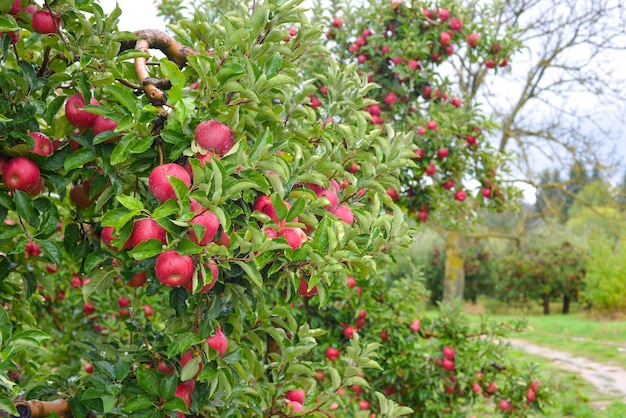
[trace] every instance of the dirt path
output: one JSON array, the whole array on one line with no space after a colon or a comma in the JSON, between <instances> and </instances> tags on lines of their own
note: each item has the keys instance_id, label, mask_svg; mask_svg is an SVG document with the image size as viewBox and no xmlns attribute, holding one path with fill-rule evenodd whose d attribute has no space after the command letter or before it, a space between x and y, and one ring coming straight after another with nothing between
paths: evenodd
<instances>
[{"instance_id":1,"label":"dirt path","mask_svg":"<svg viewBox=\"0 0 626 418\"><path fill-rule=\"evenodd\" d=\"M582 357L578 357L569 353L535 345L523 340L515 339L509 339L509 341L514 348L522 350L530 354L537 355L553 360L557 366L563 369L577 374L594 385L602 393L620 397L626 400L626 369L616 366L612 366L596 362Z\"/></svg>"}]
</instances>

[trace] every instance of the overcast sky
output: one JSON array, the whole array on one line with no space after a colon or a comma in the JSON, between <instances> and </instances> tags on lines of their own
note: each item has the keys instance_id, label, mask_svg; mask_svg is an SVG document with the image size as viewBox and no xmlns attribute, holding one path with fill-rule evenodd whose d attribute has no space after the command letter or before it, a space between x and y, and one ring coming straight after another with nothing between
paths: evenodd
<instances>
[{"instance_id":1,"label":"overcast sky","mask_svg":"<svg viewBox=\"0 0 626 418\"><path fill-rule=\"evenodd\" d=\"M142 29L165 29L165 24L163 20L157 16L157 9L153 0L127 0L118 2L123 12L120 18L119 25L120 29L128 31L134 31ZM100 0L100 4L105 12L110 12L115 8L116 0Z\"/></svg>"}]
</instances>

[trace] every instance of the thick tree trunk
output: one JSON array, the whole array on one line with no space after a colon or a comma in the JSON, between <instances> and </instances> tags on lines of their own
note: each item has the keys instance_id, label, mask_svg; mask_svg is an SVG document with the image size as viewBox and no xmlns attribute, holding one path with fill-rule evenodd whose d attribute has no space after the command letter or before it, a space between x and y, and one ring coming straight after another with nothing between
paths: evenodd
<instances>
[{"instance_id":1,"label":"thick tree trunk","mask_svg":"<svg viewBox=\"0 0 626 418\"><path fill-rule=\"evenodd\" d=\"M563 298L563 305L562 314L569 314L570 303L570 299L569 295L564 295Z\"/></svg>"},{"instance_id":2,"label":"thick tree trunk","mask_svg":"<svg viewBox=\"0 0 626 418\"><path fill-rule=\"evenodd\" d=\"M445 273L444 280L443 303L449 303L455 300L462 300L463 298L465 280L464 263L461 250L461 235L456 231L452 231L448 233L446 247Z\"/></svg>"},{"instance_id":3,"label":"thick tree trunk","mask_svg":"<svg viewBox=\"0 0 626 418\"><path fill-rule=\"evenodd\" d=\"M549 293L548 295L547 293L543 295L543 311L544 315L550 315L550 300Z\"/></svg>"}]
</instances>

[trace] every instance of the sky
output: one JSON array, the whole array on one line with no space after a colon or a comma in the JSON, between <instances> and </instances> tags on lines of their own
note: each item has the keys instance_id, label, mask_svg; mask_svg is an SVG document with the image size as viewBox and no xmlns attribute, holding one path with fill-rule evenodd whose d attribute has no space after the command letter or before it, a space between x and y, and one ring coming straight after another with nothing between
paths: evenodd
<instances>
[{"instance_id":1,"label":"sky","mask_svg":"<svg viewBox=\"0 0 626 418\"><path fill-rule=\"evenodd\" d=\"M153 0L123 0L118 2L123 12L120 18L119 27L121 30L132 31L143 29L165 29L165 24L163 20L157 16L157 9ZM100 0L100 4L105 12L109 13L115 8L116 0Z\"/></svg>"}]
</instances>

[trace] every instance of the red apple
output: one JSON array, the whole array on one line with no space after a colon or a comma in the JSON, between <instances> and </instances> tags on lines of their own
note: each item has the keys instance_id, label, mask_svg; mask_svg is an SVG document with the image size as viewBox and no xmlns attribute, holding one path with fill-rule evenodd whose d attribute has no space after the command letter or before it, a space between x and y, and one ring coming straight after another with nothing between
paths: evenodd
<instances>
[{"instance_id":1,"label":"red apple","mask_svg":"<svg viewBox=\"0 0 626 418\"><path fill-rule=\"evenodd\" d=\"M499 402L498 406L501 411L507 411L511 409L511 405L509 400L507 399L503 399Z\"/></svg>"},{"instance_id":2,"label":"red apple","mask_svg":"<svg viewBox=\"0 0 626 418\"><path fill-rule=\"evenodd\" d=\"M56 33L60 25L60 19L52 14L46 10L37 10L32 17L32 27L34 32L41 34L51 34Z\"/></svg>"},{"instance_id":3,"label":"red apple","mask_svg":"<svg viewBox=\"0 0 626 418\"><path fill-rule=\"evenodd\" d=\"M337 28L341 27L343 23L343 19L340 17L334 17L334 18L332 21L332 25L336 28Z\"/></svg>"},{"instance_id":4,"label":"red apple","mask_svg":"<svg viewBox=\"0 0 626 418\"><path fill-rule=\"evenodd\" d=\"M191 405L193 393L195 386L195 380L189 380L178 384L174 396L178 397L184 401L184 402L188 409Z\"/></svg>"},{"instance_id":5,"label":"red apple","mask_svg":"<svg viewBox=\"0 0 626 418\"><path fill-rule=\"evenodd\" d=\"M455 350L453 349L449 346L444 346L442 350L442 352L445 358L451 360L452 360L455 358L456 354Z\"/></svg>"},{"instance_id":6,"label":"red apple","mask_svg":"<svg viewBox=\"0 0 626 418\"><path fill-rule=\"evenodd\" d=\"M52 154L54 150L52 143L46 135L40 132L32 132L28 135L33 138L34 142L33 150L32 148L31 152L43 156L48 156Z\"/></svg>"},{"instance_id":7,"label":"red apple","mask_svg":"<svg viewBox=\"0 0 626 418\"><path fill-rule=\"evenodd\" d=\"M332 212L333 214L343 221L351 225L353 224L354 220L354 215L352 211L348 206L344 205L340 205L333 211Z\"/></svg>"},{"instance_id":8,"label":"red apple","mask_svg":"<svg viewBox=\"0 0 626 418\"><path fill-rule=\"evenodd\" d=\"M306 392L302 389L295 389L293 390L289 390L285 395L285 399L302 404L304 404L305 400Z\"/></svg>"},{"instance_id":9,"label":"red apple","mask_svg":"<svg viewBox=\"0 0 626 418\"><path fill-rule=\"evenodd\" d=\"M279 220L274 207L271 201L271 196L263 195L258 197L254 204L252 208L253 210L257 210L267 215L278 224Z\"/></svg>"},{"instance_id":10,"label":"red apple","mask_svg":"<svg viewBox=\"0 0 626 418\"><path fill-rule=\"evenodd\" d=\"M340 351L337 349L333 347L329 347L326 351L326 358L327 356L328 360L333 361L339 358L340 354Z\"/></svg>"},{"instance_id":11,"label":"red apple","mask_svg":"<svg viewBox=\"0 0 626 418\"><path fill-rule=\"evenodd\" d=\"M83 310L86 316L89 316L96 312L94 301L88 301L90 302L85 302L83 306Z\"/></svg>"},{"instance_id":12,"label":"red apple","mask_svg":"<svg viewBox=\"0 0 626 418\"><path fill-rule=\"evenodd\" d=\"M437 151L437 157L440 159L444 159L449 155L449 151L448 148L442 148Z\"/></svg>"},{"instance_id":13,"label":"red apple","mask_svg":"<svg viewBox=\"0 0 626 418\"><path fill-rule=\"evenodd\" d=\"M172 373L176 370L174 365L172 364L168 365L165 361L160 361L154 368L162 372L163 374L168 375Z\"/></svg>"},{"instance_id":14,"label":"red apple","mask_svg":"<svg viewBox=\"0 0 626 418\"><path fill-rule=\"evenodd\" d=\"M358 329L355 327L349 325L345 327L343 332L344 336L348 339L352 339L354 336L354 334L358 332Z\"/></svg>"},{"instance_id":15,"label":"red apple","mask_svg":"<svg viewBox=\"0 0 626 418\"><path fill-rule=\"evenodd\" d=\"M202 147L210 151L214 151L217 155L222 156L228 152L232 148L234 140L231 129L227 126L215 120L205 121L198 124L194 132L196 142Z\"/></svg>"},{"instance_id":16,"label":"red apple","mask_svg":"<svg viewBox=\"0 0 626 418\"><path fill-rule=\"evenodd\" d=\"M436 121L431 121L427 122L427 128L431 130L436 130L438 127L438 125Z\"/></svg>"},{"instance_id":17,"label":"red apple","mask_svg":"<svg viewBox=\"0 0 626 418\"><path fill-rule=\"evenodd\" d=\"M142 308L144 310L146 317L151 317L153 314L153 310L151 306L149 305L143 305Z\"/></svg>"},{"instance_id":18,"label":"red apple","mask_svg":"<svg viewBox=\"0 0 626 418\"><path fill-rule=\"evenodd\" d=\"M399 198L399 196L398 192L394 189L388 186L387 193L391 198L394 202L395 201Z\"/></svg>"},{"instance_id":19,"label":"red apple","mask_svg":"<svg viewBox=\"0 0 626 418\"><path fill-rule=\"evenodd\" d=\"M7 162L2 173L5 185L10 189L28 192L38 187L41 179L40 171L37 165L29 159L25 157L15 157Z\"/></svg>"},{"instance_id":20,"label":"red apple","mask_svg":"<svg viewBox=\"0 0 626 418\"><path fill-rule=\"evenodd\" d=\"M384 102L385 103L390 106L398 102L398 97L394 92L390 92L386 94L383 100Z\"/></svg>"},{"instance_id":21,"label":"red apple","mask_svg":"<svg viewBox=\"0 0 626 418\"><path fill-rule=\"evenodd\" d=\"M135 221L129 240L129 244L131 248L134 248L141 243L151 239L155 239L159 241L164 245L167 245L166 234L167 236L165 229L155 220L151 218L143 218Z\"/></svg>"},{"instance_id":22,"label":"red apple","mask_svg":"<svg viewBox=\"0 0 626 418\"><path fill-rule=\"evenodd\" d=\"M446 46L447 46L450 44L452 36L451 33L447 32L442 32L440 35L440 41L441 45Z\"/></svg>"},{"instance_id":23,"label":"red apple","mask_svg":"<svg viewBox=\"0 0 626 418\"><path fill-rule=\"evenodd\" d=\"M127 307L129 306L131 301L130 300L129 298L123 297L120 296L118 299L118 305L121 307Z\"/></svg>"},{"instance_id":24,"label":"red apple","mask_svg":"<svg viewBox=\"0 0 626 418\"><path fill-rule=\"evenodd\" d=\"M463 25L463 23L461 19L457 18L453 18L450 22L450 28L454 31L458 31L462 29Z\"/></svg>"},{"instance_id":25,"label":"red apple","mask_svg":"<svg viewBox=\"0 0 626 418\"><path fill-rule=\"evenodd\" d=\"M301 277L300 280L298 288L298 294L302 297L310 297L315 295L318 293L317 286L314 286L309 292L308 287L308 283L305 279Z\"/></svg>"},{"instance_id":26,"label":"red apple","mask_svg":"<svg viewBox=\"0 0 626 418\"><path fill-rule=\"evenodd\" d=\"M317 193L317 198L324 197L329 200L327 205L325 205L328 210L332 212L333 211L339 206L339 195L338 197L336 191L329 188L330 189L323 189L321 192ZM339 188L339 185L337 185L337 188Z\"/></svg>"},{"instance_id":27,"label":"red apple","mask_svg":"<svg viewBox=\"0 0 626 418\"><path fill-rule=\"evenodd\" d=\"M155 273L158 280L166 286L175 287L179 286L192 279L194 269L194 262L190 255L182 255L174 250L167 250L157 256L155 264Z\"/></svg>"},{"instance_id":28,"label":"red apple","mask_svg":"<svg viewBox=\"0 0 626 418\"><path fill-rule=\"evenodd\" d=\"M462 104L462 102L461 98L457 97L455 97L451 99L450 102L452 105L453 106L457 108L460 108Z\"/></svg>"},{"instance_id":29,"label":"red apple","mask_svg":"<svg viewBox=\"0 0 626 418\"><path fill-rule=\"evenodd\" d=\"M216 326L215 331L215 335L207 337L206 341L209 347L214 349L218 351L219 355L222 356L227 352L228 348L228 341L220 328Z\"/></svg>"},{"instance_id":30,"label":"red apple","mask_svg":"<svg viewBox=\"0 0 626 418\"><path fill-rule=\"evenodd\" d=\"M70 190L69 196L71 201L77 206L83 208L87 208L91 206L96 201L97 195L91 200L89 196L90 192L90 186L91 180L88 180L87 182L75 184Z\"/></svg>"},{"instance_id":31,"label":"red apple","mask_svg":"<svg viewBox=\"0 0 626 418\"><path fill-rule=\"evenodd\" d=\"M89 363L87 363L84 367L84 371L89 374L93 374L94 372L94 368L93 364Z\"/></svg>"},{"instance_id":32,"label":"red apple","mask_svg":"<svg viewBox=\"0 0 626 418\"><path fill-rule=\"evenodd\" d=\"M534 392L538 392L537 391L540 386L540 382L537 380L535 380L529 385L530 389L534 391Z\"/></svg>"},{"instance_id":33,"label":"red apple","mask_svg":"<svg viewBox=\"0 0 626 418\"><path fill-rule=\"evenodd\" d=\"M382 329L380 333L380 337L382 341L387 341L389 337L388 331L386 329Z\"/></svg>"},{"instance_id":34,"label":"red apple","mask_svg":"<svg viewBox=\"0 0 626 418\"><path fill-rule=\"evenodd\" d=\"M33 241L29 241L25 246L25 250L24 250L26 257L31 257L31 256L35 257L39 256L43 253L42 252L39 245Z\"/></svg>"},{"instance_id":35,"label":"red apple","mask_svg":"<svg viewBox=\"0 0 626 418\"><path fill-rule=\"evenodd\" d=\"M297 412L305 412L303 405L299 402L294 401L290 401L287 405L286 408L288 412L290 415Z\"/></svg>"},{"instance_id":36,"label":"red apple","mask_svg":"<svg viewBox=\"0 0 626 418\"><path fill-rule=\"evenodd\" d=\"M364 411L369 409L370 407L370 403L366 400L361 399L358 403L359 407L359 410Z\"/></svg>"},{"instance_id":37,"label":"red apple","mask_svg":"<svg viewBox=\"0 0 626 418\"><path fill-rule=\"evenodd\" d=\"M215 214L208 210L195 217L190 222L190 228L188 234L189 239L195 243L202 246L207 245L213 241L217 233L220 226L219 220ZM199 239L194 228L194 225L204 227L204 231Z\"/></svg>"},{"instance_id":38,"label":"red apple","mask_svg":"<svg viewBox=\"0 0 626 418\"><path fill-rule=\"evenodd\" d=\"M93 131L94 135L98 135L101 133L109 131L113 131L118 127L118 123L113 120L101 115L98 115L95 120L93 127ZM106 140L105 143L111 143L117 141L121 138L121 134L120 136L116 136Z\"/></svg>"},{"instance_id":39,"label":"red apple","mask_svg":"<svg viewBox=\"0 0 626 418\"><path fill-rule=\"evenodd\" d=\"M65 113L66 117L71 124L79 128L89 128L93 127L98 115L82 110L83 107L86 106L84 99L81 93L76 93L68 98L65 104ZM99 103L93 96L90 101L90 105L98 105Z\"/></svg>"},{"instance_id":40,"label":"red apple","mask_svg":"<svg viewBox=\"0 0 626 418\"><path fill-rule=\"evenodd\" d=\"M456 200L460 202L464 201L467 197L467 193L463 190L460 190L456 192L454 197Z\"/></svg>"},{"instance_id":41,"label":"red apple","mask_svg":"<svg viewBox=\"0 0 626 418\"><path fill-rule=\"evenodd\" d=\"M414 320L413 320L410 326L412 332L419 332L420 328L421 328L421 324L420 320L416 319Z\"/></svg>"},{"instance_id":42,"label":"red apple","mask_svg":"<svg viewBox=\"0 0 626 418\"><path fill-rule=\"evenodd\" d=\"M219 268L212 259L209 264L205 264L205 268L209 270L211 274L206 278L211 280L204 285L198 293L205 293L210 291L214 287L217 282L219 275ZM192 286L193 284L193 280L188 280L190 281L184 283L183 286L188 292L193 292Z\"/></svg>"},{"instance_id":43,"label":"red apple","mask_svg":"<svg viewBox=\"0 0 626 418\"><path fill-rule=\"evenodd\" d=\"M439 19L442 21L446 21L448 20L450 16L450 12L446 9L439 9L438 14Z\"/></svg>"},{"instance_id":44,"label":"red apple","mask_svg":"<svg viewBox=\"0 0 626 418\"><path fill-rule=\"evenodd\" d=\"M176 199L176 195L174 189L169 180L169 177L175 177L184 182L188 189L191 187L191 179L187 171L181 165L173 163L167 163L155 167L151 173L148 180L149 188L152 193L158 201L163 202L167 201L169 199Z\"/></svg>"},{"instance_id":45,"label":"red apple","mask_svg":"<svg viewBox=\"0 0 626 418\"><path fill-rule=\"evenodd\" d=\"M278 236L284 237L287 242L293 250L300 248L307 239L308 238L305 232L300 228L283 228L278 232Z\"/></svg>"},{"instance_id":46,"label":"red apple","mask_svg":"<svg viewBox=\"0 0 626 418\"><path fill-rule=\"evenodd\" d=\"M347 280L347 284L350 288L354 288L356 286L356 282L353 276L348 276Z\"/></svg>"},{"instance_id":47,"label":"red apple","mask_svg":"<svg viewBox=\"0 0 626 418\"><path fill-rule=\"evenodd\" d=\"M126 284L128 286L132 288L139 288L143 286L146 282L147 280L147 274L144 270L143 272L139 272L134 274L131 278Z\"/></svg>"},{"instance_id":48,"label":"red apple","mask_svg":"<svg viewBox=\"0 0 626 418\"><path fill-rule=\"evenodd\" d=\"M114 227L110 226L106 226L102 228L101 237L101 241L108 247L114 251L118 252L118 248L113 246L112 241L117 237L115 236L114 235Z\"/></svg>"},{"instance_id":49,"label":"red apple","mask_svg":"<svg viewBox=\"0 0 626 418\"><path fill-rule=\"evenodd\" d=\"M14 0L14 1L11 8L9 12L12 16L16 16L18 13L22 11L22 6L21 1L23 0Z\"/></svg>"},{"instance_id":50,"label":"red apple","mask_svg":"<svg viewBox=\"0 0 626 418\"><path fill-rule=\"evenodd\" d=\"M454 180L450 179L442 183L442 187L446 190L449 190L453 188L454 186Z\"/></svg>"},{"instance_id":51,"label":"red apple","mask_svg":"<svg viewBox=\"0 0 626 418\"><path fill-rule=\"evenodd\" d=\"M442 366L445 370L449 371L453 371L455 368L455 362L449 359L445 358L442 361Z\"/></svg>"},{"instance_id":52,"label":"red apple","mask_svg":"<svg viewBox=\"0 0 626 418\"><path fill-rule=\"evenodd\" d=\"M472 48L476 48L481 38L481 36L479 33L473 32L468 35L467 40L468 45Z\"/></svg>"},{"instance_id":53,"label":"red apple","mask_svg":"<svg viewBox=\"0 0 626 418\"><path fill-rule=\"evenodd\" d=\"M526 393L526 398L529 403L534 402L536 398L535 391L534 391L531 389L529 389Z\"/></svg>"},{"instance_id":54,"label":"red apple","mask_svg":"<svg viewBox=\"0 0 626 418\"><path fill-rule=\"evenodd\" d=\"M492 192L491 188L485 187L481 189L481 192L483 197L487 198L487 199L491 198L492 194Z\"/></svg>"}]
</instances>

